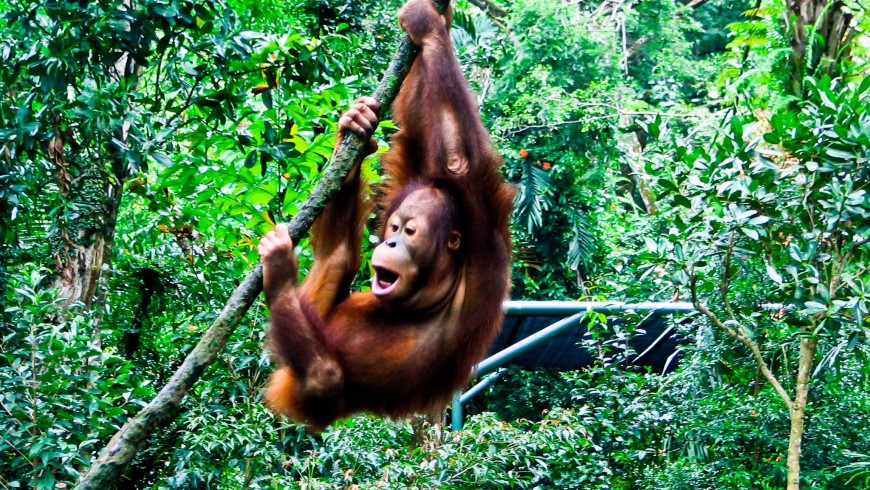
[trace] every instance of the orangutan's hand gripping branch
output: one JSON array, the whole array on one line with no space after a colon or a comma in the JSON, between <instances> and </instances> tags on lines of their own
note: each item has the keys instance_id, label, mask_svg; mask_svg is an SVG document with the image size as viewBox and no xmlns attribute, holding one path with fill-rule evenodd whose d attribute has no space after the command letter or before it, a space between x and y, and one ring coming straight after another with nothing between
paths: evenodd
<instances>
[{"instance_id":1,"label":"orangutan's hand gripping branch","mask_svg":"<svg viewBox=\"0 0 870 490\"><path fill-rule=\"evenodd\" d=\"M421 50L394 104L392 116L401 130L393 137L390 149L381 159L388 178L382 204L380 243L372 257L373 276L371 291L352 293L348 289L359 267L363 226L369 211L360 181L359 162L311 230L315 263L304 282L297 287L298 267L286 226L279 225L260 240L259 252L264 266L264 289L271 316L270 347L280 365L269 381L266 397L269 408L319 430L335 420L360 411L395 417L442 411L453 392L466 384L472 368L486 352L502 321L501 302L507 297L510 273L510 243L509 220L513 191L500 174L501 159L494 150L452 50L449 34L450 10L440 15L428 0L412 0L400 12L400 23ZM364 96L339 121L339 138L348 130L369 138L377 125L377 102ZM370 140L370 152L377 146Z\"/></svg>"}]
</instances>

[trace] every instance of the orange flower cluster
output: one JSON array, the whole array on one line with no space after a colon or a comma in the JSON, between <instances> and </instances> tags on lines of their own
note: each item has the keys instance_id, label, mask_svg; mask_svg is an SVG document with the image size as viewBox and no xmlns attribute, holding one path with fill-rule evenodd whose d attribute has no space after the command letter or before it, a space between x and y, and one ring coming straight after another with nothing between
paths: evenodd
<instances>
[{"instance_id":1,"label":"orange flower cluster","mask_svg":"<svg viewBox=\"0 0 870 490\"><path fill-rule=\"evenodd\" d=\"M552 163L545 161L543 163L539 160L535 160L536 165L537 165L545 170L550 170L552 167ZM530 153L527 149L523 148L518 152L521 158L525 159L529 157Z\"/></svg>"}]
</instances>

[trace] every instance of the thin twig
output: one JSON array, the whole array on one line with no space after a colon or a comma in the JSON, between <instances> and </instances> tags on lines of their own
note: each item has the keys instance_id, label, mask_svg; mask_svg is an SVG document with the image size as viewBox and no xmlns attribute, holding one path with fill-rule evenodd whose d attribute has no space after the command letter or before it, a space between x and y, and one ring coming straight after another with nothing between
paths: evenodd
<instances>
[{"instance_id":1,"label":"thin twig","mask_svg":"<svg viewBox=\"0 0 870 490\"><path fill-rule=\"evenodd\" d=\"M728 246L726 250L723 267L724 267L723 276L720 282L720 290L724 306L731 320L737 323L737 320L729 301L728 296L728 292L730 285L730 265L736 238L736 231L732 231Z\"/></svg>"},{"instance_id":2,"label":"thin twig","mask_svg":"<svg viewBox=\"0 0 870 490\"><path fill-rule=\"evenodd\" d=\"M468 1L481 9L485 11L490 15L496 17L507 17L507 12L499 6L490 0L470 0Z\"/></svg>"},{"instance_id":3,"label":"thin twig","mask_svg":"<svg viewBox=\"0 0 870 490\"><path fill-rule=\"evenodd\" d=\"M709 319L714 326L723 331L736 340L748 347L754 356L763 375L773 387L791 411L794 404L791 398L769 368L764 359L758 344L750 338L741 333L736 330L729 327L719 319L703 304L699 301L696 288L697 276L691 275L691 289L692 301L695 308Z\"/></svg>"},{"instance_id":4,"label":"thin twig","mask_svg":"<svg viewBox=\"0 0 870 490\"><path fill-rule=\"evenodd\" d=\"M616 106L605 104L585 103L578 105L589 107L608 107L618 112L614 114L609 114L574 120L525 126L508 132L507 134L513 135L521 133L531 129L549 128L553 128L566 125L580 124L587 123L603 119L626 116L652 116L678 118L698 118L704 116L696 114L678 114L657 112L645 111L625 111Z\"/></svg>"},{"instance_id":5,"label":"thin twig","mask_svg":"<svg viewBox=\"0 0 870 490\"><path fill-rule=\"evenodd\" d=\"M832 265L832 277L830 287L829 286L830 297L835 297L836 293L840 286L840 282L839 277L841 277L842 273L845 269L854 252L854 251L870 242L870 237L869 237L852 244L844 255L835 263L840 262L835 275Z\"/></svg>"},{"instance_id":6,"label":"thin twig","mask_svg":"<svg viewBox=\"0 0 870 490\"><path fill-rule=\"evenodd\" d=\"M500 19L506 17L507 13L499 7L487 0L469 0L469 2L476 6L485 13L493 24L503 31L508 32L509 30L505 24Z\"/></svg>"}]
</instances>

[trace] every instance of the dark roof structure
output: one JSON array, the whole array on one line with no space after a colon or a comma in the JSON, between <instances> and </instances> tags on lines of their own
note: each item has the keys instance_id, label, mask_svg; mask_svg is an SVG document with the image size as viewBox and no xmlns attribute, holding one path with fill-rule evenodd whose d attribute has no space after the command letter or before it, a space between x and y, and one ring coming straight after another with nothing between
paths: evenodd
<instances>
[{"instance_id":1,"label":"dark roof structure","mask_svg":"<svg viewBox=\"0 0 870 490\"><path fill-rule=\"evenodd\" d=\"M581 320L575 327L566 329L560 333L541 342L531 349L520 354L506 364L527 370L548 369L563 371L579 370L592 365L596 358L581 346L588 331L589 320ZM678 344L671 321L670 314L652 313L643 318L634 328L626 341L636 354L629 357L628 361L636 365L651 367L652 372L665 373L672 371L676 365L673 355L677 350ZM505 318L501 332L494 342L488 357L496 354L563 319L559 316L509 316ZM608 328L612 332L627 321L620 318L610 318Z\"/></svg>"},{"instance_id":2,"label":"dark roof structure","mask_svg":"<svg viewBox=\"0 0 870 490\"><path fill-rule=\"evenodd\" d=\"M452 403L452 427L457 430L462 428L462 405L475 395L483 391L499 378L505 367L516 367L528 370L551 369L566 371L582 369L593 364L596 358L582 347L593 313L605 314L607 324L603 337L617 338L623 344L627 343L634 352L626 361L634 365L649 367L652 371L664 374L675 369L679 350L678 339L674 336L675 328L671 316L675 313L689 313L695 311L692 303L653 303L538 301L505 301L505 318L501 332L495 340L488 356L477 367L477 377L484 377L481 381L464 393L457 393ZM628 314L639 316L639 320L632 320L637 325L629 325Z\"/></svg>"}]
</instances>

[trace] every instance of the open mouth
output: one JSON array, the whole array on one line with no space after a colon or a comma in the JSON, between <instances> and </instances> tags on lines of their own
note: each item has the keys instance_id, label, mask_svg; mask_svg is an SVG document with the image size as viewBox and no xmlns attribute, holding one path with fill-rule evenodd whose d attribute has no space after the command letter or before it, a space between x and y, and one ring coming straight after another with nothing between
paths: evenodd
<instances>
[{"instance_id":1,"label":"open mouth","mask_svg":"<svg viewBox=\"0 0 870 490\"><path fill-rule=\"evenodd\" d=\"M394 290L400 278L398 274L385 268L378 266L374 266L374 270L375 272L372 283L372 288L374 293L379 296L387 294Z\"/></svg>"}]
</instances>

